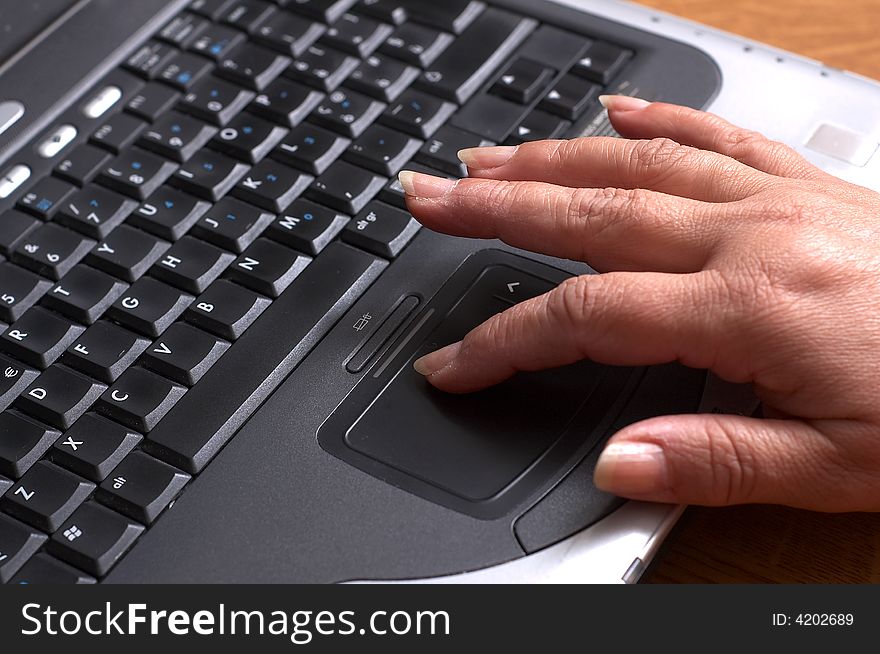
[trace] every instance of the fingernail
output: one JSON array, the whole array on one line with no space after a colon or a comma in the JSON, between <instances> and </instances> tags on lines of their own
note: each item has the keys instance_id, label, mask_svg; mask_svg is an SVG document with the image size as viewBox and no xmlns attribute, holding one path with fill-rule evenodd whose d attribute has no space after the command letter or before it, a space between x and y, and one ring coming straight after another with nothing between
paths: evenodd
<instances>
[{"instance_id":1,"label":"fingernail","mask_svg":"<svg viewBox=\"0 0 880 654\"><path fill-rule=\"evenodd\" d=\"M416 371L424 376L428 376L433 374L444 368L454 360L458 354L461 348L461 342L456 342L424 356L416 360L413 365Z\"/></svg>"},{"instance_id":2,"label":"fingernail","mask_svg":"<svg viewBox=\"0 0 880 654\"><path fill-rule=\"evenodd\" d=\"M410 171L400 171L398 178L406 194L411 196L430 199L440 197L444 195L454 187L456 180L438 177Z\"/></svg>"},{"instance_id":3,"label":"fingernail","mask_svg":"<svg viewBox=\"0 0 880 654\"><path fill-rule=\"evenodd\" d=\"M494 146L490 147L478 147L459 150L457 157L470 168L481 169L486 169L495 168L503 165L509 161L517 150L518 146Z\"/></svg>"},{"instance_id":4,"label":"fingernail","mask_svg":"<svg viewBox=\"0 0 880 654\"><path fill-rule=\"evenodd\" d=\"M652 443L621 441L608 444L598 459L594 473L594 484L602 490L622 496L650 494L668 488L668 475L665 457L662 447Z\"/></svg>"},{"instance_id":5,"label":"fingernail","mask_svg":"<svg viewBox=\"0 0 880 654\"><path fill-rule=\"evenodd\" d=\"M639 98L623 95L601 95L598 99L601 105L609 111L624 112L638 111L650 106L650 102Z\"/></svg>"}]
</instances>

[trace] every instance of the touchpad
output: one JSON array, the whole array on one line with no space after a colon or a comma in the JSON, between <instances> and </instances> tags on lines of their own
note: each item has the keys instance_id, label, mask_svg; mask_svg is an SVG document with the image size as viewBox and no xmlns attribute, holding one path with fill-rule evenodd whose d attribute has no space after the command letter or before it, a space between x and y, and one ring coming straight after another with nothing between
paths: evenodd
<instances>
[{"instance_id":1,"label":"touchpad","mask_svg":"<svg viewBox=\"0 0 880 654\"><path fill-rule=\"evenodd\" d=\"M346 441L353 449L469 500L485 500L501 492L527 470L561 437L569 423L585 403L601 377L601 369L587 365L577 365L554 371L518 375L501 385L472 394L452 395L436 390L409 365L396 377L347 433Z\"/></svg>"},{"instance_id":2,"label":"touchpad","mask_svg":"<svg viewBox=\"0 0 880 654\"><path fill-rule=\"evenodd\" d=\"M585 361L554 370L519 374L494 387L470 394L450 394L437 390L412 368L413 359L457 340L486 319L520 301L547 292L567 276L563 272L498 251L491 258L514 261L517 265L480 264L488 254L464 265L366 373L364 378L319 431L320 444L333 454L390 483L431 500L481 518L500 517L534 493L554 482L604 435L622 402L634 370L608 367Z\"/></svg>"}]
</instances>

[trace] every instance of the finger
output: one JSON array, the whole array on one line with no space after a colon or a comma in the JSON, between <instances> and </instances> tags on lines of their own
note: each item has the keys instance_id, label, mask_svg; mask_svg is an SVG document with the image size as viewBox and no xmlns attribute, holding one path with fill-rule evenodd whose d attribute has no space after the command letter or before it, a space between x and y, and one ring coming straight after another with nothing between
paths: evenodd
<instances>
[{"instance_id":1,"label":"finger","mask_svg":"<svg viewBox=\"0 0 880 654\"><path fill-rule=\"evenodd\" d=\"M603 102L607 106L610 120L617 131L626 138L643 139L668 138L699 149L713 151L732 158L758 170L774 175L802 179L819 179L828 176L811 164L793 149L782 143L768 139L760 133L735 126L716 115L677 105L661 103L649 103L625 96L603 96Z\"/></svg>"},{"instance_id":2,"label":"finger","mask_svg":"<svg viewBox=\"0 0 880 654\"><path fill-rule=\"evenodd\" d=\"M586 275L568 280L547 294L521 303L494 316L468 333L462 340L420 358L413 366L433 385L445 391L458 393L476 391L503 381L518 371L532 371L561 366L585 359L616 365L649 365L681 360L696 367L708 367L715 360L716 344L727 341L722 335L724 320L700 301L701 285L697 275L674 275L658 273L609 273L601 275Z\"/></svg>"},{"instance_id":3,"label":"finger","mask_svg":"<svg viewBox=\"0 0 880 654\"><path fill-rule=\"evenodd\" d=\"M513 246L569 259L587 261L597 270L654 270L672 272L691 272L701 268L721 241L728 222L710 214L718 212L714 205L648 191L613 189L575 189L539 183L468 179L455 181L404 171L400 176L410 212L428 228L453 235L480 238L499 238Z\"/></svg>"},{"instance_id":4,"label":"finger","mask_svg":"<svg viewBox=\"0 0 880 654\"><path fill-rule=\"evenodd\" d=\"M571 187L617 187L629 189L640 188L710 202L736 201L752 196L766 187L770 179L764 174L729 157L683 145L669 139L633 140L605 137L589 137L576 139L527 142L518 146L502 146L462 150L458 155L468 166L470 177L546 182Z\"/></svg>"},{"instance_id":5,"label":"finger","mask_svg":"<svg viewBox=\"0 0 880 654\"><path fill-rule=\"evenodd\" d=\"M773 503L824 511L880 509L880 499L870 488L876 488L876 473L861 476L850 463L842 460L837 447L813 424L795 420L767 420L728 415L703 414L658 417L628 426L612 437L599 457L593 479L599 488L628 498L651 501L718 506L745 503Z\"/></svg>"}]
</instances>

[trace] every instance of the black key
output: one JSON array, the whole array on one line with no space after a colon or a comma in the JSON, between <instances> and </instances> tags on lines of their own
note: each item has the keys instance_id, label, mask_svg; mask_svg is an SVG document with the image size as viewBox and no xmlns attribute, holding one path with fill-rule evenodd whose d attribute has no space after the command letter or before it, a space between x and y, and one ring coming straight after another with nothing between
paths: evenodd
<instances>
[{"instance_id":1,"label":"black key","mask_svg":"<svg viewBox=\"0 0 880 654\"><path fill-rule=\"evenodd\" d=\"M188 162L182 165L172 177L172 183L185 191L204 199L216 202L221 198L243 177L250 167L218 153L207 150L203 150L198 153Z\"/></svg>"},{"instance_id":2,"label":"black key","mask_svg":"<svg viewBox=\"0 0 880 654\"><path fill-rule=\"evenodd\" d=\"M336 21L331 24L322 40L331 46L364 58L371 54L394 30L391 26L369 17L347 12Z\"/></svg>"},{"instance_id":3,"label":"black key","mask_svg":"<svg viewBox=\"0 0 880 654\"><path fill-rule=\"evenodd\" d=\"M188 8L192 11L208 18L213 21L218 20L227 10L231 6L235 0L193 0L190 4Z\"/></svg>"},{"instance_id":4,"label":"black key","mask_svg":"<svg viewBox=\"0 0 880 654\"><path fill-rule=\"evenodd\" d=\"M185 323L178 322L174 324L158 339L150 347L143 356L142 365L178 383L191 386L197 382L223 354L229 348L229 343ZM222 279L216 284L233 285Z\"/></svg>"},{"instance_id":5,"label":"black key","mask_svg":"<svg viewBox=\"0 0 880 654\"><path fill-rule=\"evenodd\" d=\"M257 292L276 299L310 263L312 259L270 240L262 238L256 240L236 261L228 270L227 277Z\"/></svg>"},{"instance_id":6,"label":"black key","mask_svg":"<svg viewBox=\"0 0 880 654\"><path fill-rule=\"evenodd\" d=\"M555 74L554 70L539 63L524 58L520 58L512 62L498 78L492 88L492 92L522 104L529 104L543 92Z\"/></svg>"},{"instance_id":7,"label":"black key","mask_svg":"<svg viewBox=\"0 0 880 654\"><path fill-rule=\"evenodd\" d=\"M127 222L164 239L174 241L186 233L211 206L209 202L195 198L168 186L163 186L135 211L129 218Z\"/></svg>"},{"instance_id":8,"label":"black key","mask_svg":"<svg viewBox=\"0 0 880 654\"><path fill-rule=\"evenodd\" d=\"M217 70L217 75L251 89L258 91L263 89L287 68L290 62L290 58L257 45L247 43L241 45L236 48L220 61Z\"/></svg>"},{"instance_id":9,"label":"black key","mask_svg":"<svg viewBox=\"0 0 880 654\"><path fill-rule=\"evenodd\" d=\"M13 484L12 480L5 478L7 477L0 476L0 496L8 490Z\"/></svg>"},{"instance_id":10,"label":"black key","mask_svg":"<svg viewBox=\"0 0 880 654\"><path fill-rule=\"evenodd\" d=\"M119 154L136 140L147 124L134 116L125 113L121 113L113 116L93 133L90 140L93 144L104 148L115 154Z\"/></svg>"},{"instance_id":11,"label":"black key","mask_svg":"<svg viewBox=\"0 0 880 654\"><path fill-rule=\"evenodd\" d=\"M368 56L344 83L350 87L385 102L390 102L396 99L412 82L420 74L418 69L380 54Z\"/></svg>"},{"instance_id":12,"label":"black key","mask_svg":"<svg viewBox=\"0 0 880 654\"><path fill-rule=\"evenodd\" d=\"M452 35L415 23L407 22L396 29L380 48L380 51L415 66L424 68L429 66L455 39Z\"/></svg>"},{"instance_id":13,"label":"black key","mask_svg":"<svg viewBox=\"0 0 880 654\"><path fill-rule=\"evenodd\" d=\"M0 410L6 409L29 384L36 378L39 373L35 370L23 365L12 359L0 355Z\"/></svg>"},{"instance_id":14,"label":"black key","mask_svg":"<svg viewBox=\"0 0 880 654\"><path fill-rule=\"evenodd\" d=\"M143 526L129 521L118 514L94 502L88 502L75 511L51 538L47 546L47 551L95 576L101 576L107 573L132 545L144 530Z\"/></svg>"},{"instance_id":15,"label":"black key","mask_svg":"<svg viewBox=\"0 0 880 654\"><path fill-rule=\"evenodd\" d=\"M199 150L217 133L217 129L191 117L175 112L169 112L143 133L139 140L139 145L178 162L184 162L189 159Z\"/></svg>"},{"instance_id":16,"label":"black key","mask_svg":"<svg viewBox=\"0 0 880 654\"><path fill-rule=\"evenodd\" d=\"M14 261L45 277L58 280L83 258L95 242L67 229L49 222L37 228L20 241L12 256Z\"/></svg>"},{"instance_id":17,"label":"black key","mask_svg":"<svg viewBox=\"0 0 880 654\"><path fill-rule=\"evenodd\" d=\"M12 479L18 479L34 464L41 458L59 435L58 431L54 430L13 411L5 411L0 414L0 474Z\"/></svg>"},{"instance_id":18,"label":"black key","mask_svg":"<svg viewBox=\"0 0 880 654\"><path fill-rule=\"evenodd\" d=\"M51 286L51 282L8 262L1 262L0 267L0 319L8 323L12 323L41 298Z\"/></svg>"},{"instance_id":19,"label":"black key","mask_svg":"<svg viewBox=\"0 0 880 654\"><path fill-rule=\"evenodd\" d=\"M323 91L328 92L334 89L357 68L360 63L358 59L342 52L319 44L311 46L294 61L287 70L285 74L290 77L304 82Z\"/></svg>"},{"instance_id":20,"label":"black key","mask_svg":"<svg viewBox=\"0 0 880 654\"><path fill-rule=\"evenodd\" d=\"M261 160L277 145L287 132L286 128L280 127L247 113L241 113L215 136L210 145L213 149L219 150L248 163L256 163Z\"/></svg>"},{"instance_id":21,"label":"black key","mask_svg":"<svg viewBox=\"0 0 880 654\"><path fill-rule=\"evenodd\" d=\"M106 151L88 144L83 144L72 151L55 167L54 174L63 179L82 186L89 182L112 157Z\"/></svg>"},{"instance_id":22,"label":"black key","mask_svg":"<svg viewBox=\"0 0 880 654\"><path fill-rule=\"evenodd\" d=\"M210 61L196 54L184 52L175 54L156 75L157 79L164 82L181 91L188 91L193 85L198 80L209 72L213 66Z\"/></svg>"},{"instance_id":23,"label":"black key","mask_svg":"<svg viewBox=\"0 0 880 654\"><path fill-rule=\"evenodd\" d=\"M17 585L40 585L93 584L97 581L92 577L46 554L40 553L31 558L12 579L10 583Z\"/></svg>"},{"instance_id":24,"label":"black key","mask_svg":"<svg viewBox=\"0 0 880 654\"><path fill-rule=\"evenodd\" d=\"M400 180L396 177L392 177L380 192L378 198L383 202L402 209L406 209L406 194L400 184ZM405 170L412 170L413 172L422 173L439 177L451 177L450 175L413 161L411 161L402 168Z\"/></svg>"},{"instance_id":25,"label":"black key","mask_svg":"<svg viewBox=\"0 0 880 654\"><path fill-rule=\"evenodd\" d=\"M254 33L255 40L283 54L296 57L300 55L324 34L326 27L309 19L284 11L273 13L268 19L261 23Z\"/></svg>"},{"instance_id":26,"label":"black key","mask_svg":"<svg viewBox=\"0 0 880 654\"><path fill-rule=\"evenodd\" d=\"M246 32L254 32L257 26L272 15L276 11L271 3L261 0L236 0L222 15L221 20L226 23Z\"/></svg>"},{"instance_id":27,"label":"black key","mask_svg":"<svg viewBox=\"0 0 880 654\"><path fill-rule=\"evenodd\" d=\"M23 211L30 213L44 220L50 219L59 206L77 189L73 186L55 177L46 177L38 182L19 200L17 207Z\"/></svg>"},{"instance_id":28,"label":"black key","mask_svg":"<svg viewBox=\"0 0 880 654\"><path fill-rule=\"evenodd\" d=\"M0 349L29 365L43 369L52 364L61 354L85 329L40 307L32 307L0 336Z\"/></svg>"},{"instance_id":29,"label":"black key","mask_svg":"<svg viewBox=\"0 0 880 654\"><path fill-rule=\"evenodd\" d=\"M169 244L130 226L123 224L117 228L105 239L94 247L86 259L86 263L125 281L133 282L140 278L167 249Z\"/></svg>"},{"instance_id":30,"label":"black key","mask_svg":"<svg viewBox=\"0 0 880 654\"><path fill-rule=\"evenodd\" d=\"M540 108L571 121L579 119L591 103L598 109L599 105L597 99L602 90L600 86L586 81L573 75L566 75L555 84L539 104Z\"/></svg>"},{"instance_id":31,"label":"black key","mask_svg":"<svg viewBox=\"0 0 880 654\"><path fill-rule=\"evenodd\" d=\"M480 14L468 28L431 64L430 69L423 74L416 83L422 89L446 99L463 104L516 49L537 25L535 21L495 8L489 8ZM430 6L447 6L433 2Z\"/></svg>"},{"instance_id":32,"label":"black key","mask_svg":"<svg viewBox=\"0 0 880 654\"><path fill-rule=\"evenodd\" d=\"M209 25L208 21L196 15L184 12L176 16L159 31L156 37L178 48L184 49L188 47Z\"/></svg>"},{"instance_id":33,"label":"black key","mask_svg":"<svg viewBox=\"0 0 880 654\"><path fill-rule=\"evenodd\" d=\"M371 202L347 225L342 234L342 238L346 242L388 259L395 258L420 230L421 225L407 212L380 202Z\"/></svg>"},{"instance_id":34,"label":"black key","mask_svg":"<svg viewBox=\"0 0 880 654\"><path fill-rule=\"evenodd\" d=\"M283 210L307 188L314 178L287 167L275 160L268 159L256 165L240 183L233 189L233 194L237 197L269 211L277 212Z\"/></svg>"},{"instance_id":35,"label":"black key","mask_svg":"<svg viewBox=\"0 0 880 654\"><path fill-rule=\"evenodd\" d=\"M11 210L0 215L0 255L10 256L16 246L28 233L32 231L40 224L38 220L19 211Z\"/></svg>"},{"instance_id":36,"label":"black key","mask_svg":"<svg viewBox=\"0 0 880 654\"><path fill-rule=\"evenodd\" d=\"M43 372L14 403L16 408L48 424L63 430L69 428L91 405L107 387L62 366L52 365Z\"/></svg>"},{"instance_id":37,"label":"black key","mask_svg":"<svg viewBox=\"0 0 880 654\"><path fill-rule=\"evenodd\" d=\"M422 145L421 141L381 125L375 124L368 128L361 137L354 141L346 152L344 157L347 161L364 167L386 176L391 176L397 173L407 161L409 161Z\"/></svg>"},{"instance_id":38,"label":"black key","mask_svg":"<svg viewBox=\"0 0 880 654\"><path fill-rule=\"evenodd\" d=\"M485 8L485 4L474 0L444 0L440 2L424 2L420 0L400 0L400 4L404 6L410 19L419 22L459 34L466 29Z\"/></svg>"},{"instance_id":39,"label":"black key","mask_svg":"<svg viewBox=\"0 0 880 654\"><path fill-rule=\"evenodd\" d=\"M57 220L91 238L99 239L104 237L125 220L128 215L137 207L137 202L104 188L94 185L89 185L79 191L65 202L61 209Z\"/></svg>"},{"instance_id":40,"label":"black key","mask_svg":"<svg viewBox=\"0 0 880 654\"><path fill-rule=\"evenodd\" d=\"M598 41L592 43L586 52L572 67L571 72L590 81L603 85L608 85L632 55L632 52L605 42Z\"/></svg>"},{"instance_id":41,"label":"black key","mask_svg":"<svg viewBox=\"0 0 880 654\"><path fill-rule=\"evenodd\" d=\"M357 0L295 0L289 4L289 9L317 19L325 23L333 23L354 5Z\"/></svg>"},{"instance_id":42,"label":"black key","mask_svg":"<svg viewBox=\"0 0 880 654\"><path fill-rule=\"evenodd\" d=\"M269 226L265 235L274 240L311 255L317 255L334 239L348 222L349 218L336 212L306 200L297 200Z\"/></svg>"},{"instance_id":43,"label":"black key","mask_svg":"<svg viewBox=\"0 0 880 654\"><path fill-rule=\"evenodd\" d=\"M144 200L163 184L177 167L177 165L148 152L133 147L120 155L104 168L99 177L99 182L105 186L140 201Z\"/></svg>"},{"instance_id":44,"label":"black key","mask_svg":"<svg viewBox=\"0 0 880 654\"><path fill-rule=\"evenodd\" d=\"M98 411L123 424L144 433L149 432L186 392L186 388L171 382L141 368L130 368L100 397L95 407Z\"/></svg>"},{"instance_id":45,"label":"black key","mask_svg":"<svg viewBox=\"0 0 880 654\"><path fill-rule=\"evenodd\" d=\"M106 383L112 383L132 364L149 345L149 340L142 338L131 332L107 321L101 320L90 327L74 341L61 357L61 362Z\"/></svg>"},{"instance_id":46,"label":"black key","mask_svg":"<svg viewBox=\"0 0 880 654\"><path fill-rule=\"evenodd\" d=\"M46 536L9 517L0 515L0 584L7 583L15 574L40 548L46 540Z\"/></svg>"},{"instance_id":47,"label":"black key","mask_svg":"<svg viewBox=\"0 0 880 654\"><path fill-rule=\"evenodd\" d=\"M214 77L209 77L194 85L179 104L181 110L220 126L224 125L249 104L254 97L254 93L231 83Z\"/></svg>"},{"instance_id":48,"label":"black key","mask_svg":"<svg viewBox=\"0 0 880 654\"><path fill-rule=\"evenodd\" d=\"M384 185L388 179L342 161L338 161L332 165L318 178L313 182L307 193L308 197L317 202L351 215L355 214L367 204Z\"/></svg>"},{"instance_id":49,"label":"black key","mask_svg":"<svg viewBox=\"0 0 880 654\"><path fill-rule=\"evenodd\" d=\"M238 45L246 40L246 36L236 29L225 25L211 24L199 34L197 38L190 44L189 50L210 58L216 61L224 57Z\"/></svg>"},{"instance_id":50,"label":"black key","mask_svg":"<svg viewBox=\"0 0 880 654\"><path fill-rule=\"evenodd\" d=\"M99 483L108 477L113 470L142 440L141 435L94 413L87 413L55 442L51 454L54 462L94 482Z\"/></svg>"},{"instance_id":51,"label":"black key","mask_svg":"<svg viewBox=\"0 0 880 654\"><path fill-rule=\"evenodd\" d=\"M327 96L316 108L311 115L310 120L350 138L358 138L365 130L385 110L385 104L353 91L340 89Z\"/></svg>"},{"instance_id":52,"label":"black key","mask_svg":"<svg viewBox=\"0 0 880 654\"><path fill-rule=\"evenodd\" d=\"M320 92L283 78L279 78L270 84L262 93L257 96L248 108L249 112L266 118L282 125L289 126L299 125L302 121L324 98L324 94Z\"/></svg>"},{"instance_id":53,"label":"black key","mask_svg":"<svg viewBox=\"0 0 880 654\"><path fill-rule=\"evenodd\" d=\"M149 272L155 277L190 293L200 293L230 264L234 256L212 245L189 236L185 236L170 247Z\"/></svg>"},{"instance_id":54,"label":"black key","mask_svg":"<svg viewBox=\"0 0 880 654\"><path fill-rule=\"evenodd\" d=\"M351 142L350 140L319 127L306 123L302 123L291 130L271 156L282 162L314 175L320 175L344 152Z\"/></svg>"},{"instance_id":55,"label":"black key","mask_svg":"<svg viewBox=\"0 0 880 654\"><path fill-rule=\"evenodd\" d=\"M242 425L251 413L249 407L258 406L307 354L314 343L331 328L383 269L384 264L373 256L338 243L333 243L325 249L291 286L278 298L160 423L145 442L151 451L170 463L191 473L199 472Z\"/></svg>"},{"instance_id":56,"label":"black key","mask_svg":"<svg viewBox=\"0 0 880 654\"><path fill-rule=\"evenodd\" d=\"M519 50L518 54L534 61L542 63L557 70L567 70L578 57L589 45L591 41L582 35L564 30L548 25L540 25L529 37Z\"/></svg>"},{"instance_id":57,"label":"black key","mask_svg":"<svg viewBox=\"0 0 880 654\"><path fill-rule=\"evenodd\" d=\"M224 279L216 282L194 301L185 314L185 318L191 323L227 340L233 341L239 338L245 331L270 304L271 300ZM264 265L263 261L258 265Z\"/></svg>"},{"instance_id":58,"label":"black key","mask_svg":"<svg viewBox=\"0 0 880 654\"><path fill-rule=\"evenodd\" d=\"M467 167L459 160L457 153L462 149L495 145L494 142L483 139L478 136L449 125L445 125L435 132L432 138L427 140L416 156L416 160L429 166L458 177L464 177L468 175Z\"/></svg>"},{"instance_id":59,"label":"black key","mask_svg":"<svg viewBox=\"0 0 880 654\"><path fill-rule=\"evenodd\" d=\"M177 54L177 50L169 45L161 42L152 41L145 44L126 60L124 67L147 80L154 79Z\"/></svg>"},{"instance_id":60,"label":"black key","mask_svg":"<svg viewBox=\"0 0 880 654\"><path fill-rule=\"evenodd\" d=\"M126 105L126 110L134 115L147 121L154 122L168 110L176 104L180 97L178 92L164 85L155 82L151 82L142 88Z\"/></svg>"},{"instance_id":61,"label":"black key","mask_svg":"<svg viewBox=\"0 0 880 654\"><path fill-rule=\"evenodd\" d=\"M571 123L567 121L539 110L535 110L529 114L504 143L516 145L524 142L558 138L562 136Z\"/></svg>"},{"instance_id":62,"label":"black key","mask_svg":"<svg viewBox=\"0 0 880 654\"><path fill-rule=\"evenodd\" d=\"M199 220L193 228L191 234L203 240L236 253L240 253L258 237L274 218L275 216L233 198L227 197L218 203Z\"/></svg>"},{"instance_id":63,"label":"black key","mask_svg":"<svg viewBox=\"0 0 880 654\"><path fill-rule=\"evenodd\" d=\"M0 506L4 511L45 532L54 532L93 491L96 485L45 461L40 461L33 465L15 485L7 491L0 502Z\"/></svg>"},{"instance_id":64,"label":"black key","mask_svg":"<svg viewBox=\"0 0 880 654\"><path fill-rule=\"evenodd\" d=\"M142 452L134 452L123 461L113 473L114 478L106 480L100 487L97 497L103 503L135 520L147 525L152 524L162 511L174 500L191 478L189 475Z\"/></svg>"},{"instance_id":65,"label":"black key","mask_svg":"<svg viewBox=\"0 0 880 654\"><path fill-rule=\"evenodd\" d=\"M395 103L391 104L379 120L383 123L393 128L423 139L429 138L456 110L455 104L436 98L422 92L410 89L403 93Z\"/></svg>"},{"instance_id":66,"label":"black key","mask_svg":"<svg viewBox=\"0 0 880 654\"><path fill-rule=\"evenodd\" d=\"M373 16L391 24L398 25L403 23L407 20L408 16L405 8L401 6L398 0L362 0L357 7L357 11Z\"/></svg>"},{"instance_id":67,"label":"black key","mask_svg":"<svg viewBox=\"0 0 880 654\"><path fill-rule=\"evenodd\" d=\"M106 316L140 333L154 338L163 332L184 310L192 302L193 297L149 277L144 277L131 286L128 291L109 308Z\"/></svg>"},{"instance_id":68,"label":"black key","mask_svg":"<svg viewBox=\"0 0 880 654\"><path fill-rule=\"evenodd\" d=\"M524 119L529 110L528 106L521 105L491 94L479 94L474 97L454 115L449 124L496 142L502 142L507 135Z\"/></svg>"},{"instance_id":69,"label":"black key","mask_svg":"<svg viewBox=\"0 0 880 654\"><path fill-rule=\"evenodd\" d=\"M79 322L90 325L125 291L127 285L104 273L81 264L76 266L44 296L42 304L47 307Z\"/></svg>"}]
</instances>

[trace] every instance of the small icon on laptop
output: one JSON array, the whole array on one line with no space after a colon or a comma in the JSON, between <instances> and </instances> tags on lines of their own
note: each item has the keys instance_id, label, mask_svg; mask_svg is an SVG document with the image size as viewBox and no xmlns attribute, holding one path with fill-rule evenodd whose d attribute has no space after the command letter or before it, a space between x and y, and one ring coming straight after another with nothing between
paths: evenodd
<instances>
[{"instance_id":1,"label":"small icon on laptop","mask_svg":"<svg viewBox=\"0 0 880 654\"><path fill-rule=\"evenodd\" d=\"M82 530L75 525L73 525L63 532L63 536L69 541L73 541L82 536L83 534Z\"/></svg>"}]
</instances>

